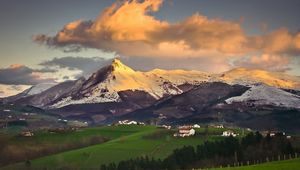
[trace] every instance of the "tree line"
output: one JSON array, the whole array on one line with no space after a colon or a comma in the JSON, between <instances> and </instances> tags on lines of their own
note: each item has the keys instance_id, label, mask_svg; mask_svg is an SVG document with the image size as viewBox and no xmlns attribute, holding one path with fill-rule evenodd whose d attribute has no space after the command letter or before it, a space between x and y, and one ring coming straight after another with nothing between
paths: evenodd
<instances>
[{"instance_id":1,"label":"tree line","mask_svg":"<svg viewBox=\"0 0 300 170\"><path fill-rule=\"evenodd\" d=\"M264 161L279 160L287 155L291 156L298 152L295 148L293 148L289 140L281 132L272 137L268 134L265 138L258 132L254 133L250 133L246 136L240 139L232 137L228 137L223 140L217 141L207 141L203 144L195 147L191 146L185 146L179 149L175 149L172 154L163 160L151 158L147 156L128 160L117 163L111 163L107 165L104 164L100 166L100 170L161 170L165 169L169 170L182 169L205 168L225 166L244 165L256 163Z\"/></svg>"}]
</instances>

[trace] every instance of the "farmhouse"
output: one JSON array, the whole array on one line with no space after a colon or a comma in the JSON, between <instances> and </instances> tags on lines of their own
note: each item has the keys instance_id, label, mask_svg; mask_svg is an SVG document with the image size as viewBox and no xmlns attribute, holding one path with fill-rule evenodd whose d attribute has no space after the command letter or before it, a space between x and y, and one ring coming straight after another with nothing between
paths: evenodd
<instances>
[{"instance_id":1,"label":"farmhouse","mask_svg":"<svg viewBox=\"0 0 300 170\"><path fill-rule=\"evenodd\" d=\"M160 127L167 129L171 129L171 126L167 125L163 125Z\"/></svg>"},{"instance_id":2,"label":"farmhouse","mask_svg":"<svg viewBox=\"0 0 300 170\"><path fill-rule=\"evenodd\" d=\"M231 136L235 137L239 135L237 134L231 130L227 130L228 131L224 131L222 134L222 136L228 137Z\"/></svg>"},{"instance_id":3,"label":"farmhouse","mask_svg":"<svg viewBox=\"0 0 300 170\"><path fill-rule=\"evenodd\" d=\"M193 128L186 126L188 127L182 126L184 127L179 127L178 132L179 133L176 133L172 136L176 137L178 136L181 137L186 137L195 135L195 130Z\"/></svg>"},{"instance_id":4,"label":"farmhouse","mask_svg":"<svg viewBox=\"0 0 300 170\"><path fill-rule=\"evenodd\" d=\"M194 123L193 128L200 128L200 125L196 124L195 125Z\"/></svg>"},{"instance_id":5,"label":"farmhouse","mask_svg":"<svg viewBox=\"0 0 300 170\"><path fill-rule=\"evenodd\" d=\"M26 137L30 137L34 136L34 133L29 131L24 131L20 133L21 136Z\"/></svg>"}]
</instances>

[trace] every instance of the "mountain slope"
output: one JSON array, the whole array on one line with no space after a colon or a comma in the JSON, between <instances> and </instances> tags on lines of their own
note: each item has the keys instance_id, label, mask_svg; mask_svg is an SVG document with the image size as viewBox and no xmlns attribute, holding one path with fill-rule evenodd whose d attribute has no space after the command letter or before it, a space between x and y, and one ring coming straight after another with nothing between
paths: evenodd
<instances>
[{"instance_id":1,"label":"mountain slope","mask_svg":"<svg viewBox=\"0 0 300 170\"><path fill-rule=\"evenodd\" d=\"M282 73L270 72L262 70L252 69L241 68L237 68L223 73L221 74L215 75L214 79L217 81L222 81L231 84L237 84L248 85L258 83L263 83L272 86L280 88L289 89L300 89L300 77L287 75Z\"/></svg>"},{"instance_id":2,"label":"mountain slope","mask_svg":"<svg viewBox=\"0 0 300 170\"><path fill-rule=\"evenodd\" d=\"M186 73L188 76L189 72L187 71L181 71L177 73L170 71L161 71L155 70L148 72L144 72L136 71L125 65L120 62L122 61L115 59L112 64L101 69L97 72L92 75L82 86L77 93L62 99L62 100L53 105L53 107L57 108L65 106L72 104L95 103L115 102L119 102L122 100L119 95L118 92L129 90L134 91L141 91L145 92L149 94L156 99L159 99L165 96L174 95L179 94L183 92L177 85L183 83L194 83L208 80L208 76L203 76L202 72L192 74L192 77L184 76ZM174 83L175 80L179 82ZM173 75L168 73L173 73Z\"/></svg>"},{"instance_id":3,"label":"mountain slope","mask_svg":"<svg viewBox=\"0 0 300 170\"><path fill-rule=\"evenodd\" d=\"M134 118L142 117L155 118L162 114L168 118L168 121L203 120L215 120L218 112L229 115L227 121L235 121L238 117L243 119L248 117L257 109L263 112L267 109L276 109L285 107L290 108L298 108L298 99L297 95L300 82L299 77L291 76L279 73L275 73L259 70L241 69L236 69L220 74L211 74L199 71L175 70L167 70L155 69L147 72L137 71L125 65L118 59L114 59L111 64L104 67L95 72L87 79L82 78L78 80L63 82L37 94L20 97L9 101L16 104L29 105L48 109L65 117L77 119L86 119L97 123L109 120L113 120L120 116L128 115L129 117ZM259 82L263 88L251 89ZM253 105L258 108L252 108ZM241 113L240 110L246 111ZM248 106L249 102L251 107Z\"/></svg>"},{"instance_id":4,"label":"mountain slope","mask_svg":"<svg viewBox=\"0 0 300 170\"><path fill-rule=\"evenodd\" d=\"M85 79L79 79L75 81L68 81L61 83L60 83L45 90L40 93L33 95L18 97L13 99L13 101L7 101L9 102L17 104L30 105L37 107L41 107L41 108L52 104L52 103L66 93L70 92L71 91L75 91L77 86L81 87L81 82L85 81L83 80Z\"/></svg>"},{"instance_id":5,"label":"mountain slope","mask_svg":"<svg viewBox=\"0 0 300 170\"><path fill-rule=\"evenodd\" d=\"M18 100L21 100L22 98L26 98L31 96L39 94L56 85L55 83L42 83L40 84L34 85L27 89L23 91L22 92L12 96L10 96L4 99L4 102L14 102Z\"/></svg>"},{"instance_id":6,"label":"mountain slope","mask_svg":"<svg viewBox=\"0 0 300 170\"><path fill-rule=\"evenodd\" d=\"M146 120L149 118L156 118L163 115L165 118L164 122L171 122L178 119L186 118L193 115L205 115L209 114L208 109L218 104L219 103L223 103L226 99L234 96L238 96L244 93L248 88L248 87L237 85L229 85L224 83L218 82L214 82L212 83L204 83L199 85L191 90L179 95L158 101L156 104L147 108L136 111L124 116L126 118L136 118L142 120Z\"/></svg>"},{"instance_id":7,"label":"mountain slope","mask_svg":"<svg viewBox=\"0 0 300 170\"><path fill-rule=\"evenodd\" d=\"M261 84L259 84L253 86L242 95L240 96L230 98L225 101L229 104L231 104L235 102L250 102L256 105L272 105L281 107L294 108L300 108L300 96L295 95L287 92L283 90L273 87Z\"/></svg>"},{"instance_id":8,"label":"mountain slope","mask_svg":"<svg viewBox=\"0 0 300 170\"><path fill-rule=\"evenodd\" d=\"M229 103L228 100L236 99L253 90L252 88L240 85L230 85L223 83L214 82L212 83L204 83L189 91L169 98L160 100L150 107L140 109L119 117L112 121L128 119L133 120L143 121L154 124L171 124L176 125L181 124L208 123L223 124L227 126L237 126L259 130L276 130L294 133L299 133L300 129L298 125L300 122L300 109L287 107L287 105L277 105L277 103L269 103L270 99L266 97L266 101L256 100L251 100ZM280 99L291 101L290 96L295 97L293 94L287 93L280 91ZM268 92L262 91L267 94L274 93L274 89L276 89L274 95L279 94L276 88L267 86L262 89L269 91ZM298 104L300 103L292 100L291 104ZM278 96L271 96L276 98ZM281 97L287 97L285 99ZM258 104L255 102L261 102Z\"/></svg>"}]
</instances>

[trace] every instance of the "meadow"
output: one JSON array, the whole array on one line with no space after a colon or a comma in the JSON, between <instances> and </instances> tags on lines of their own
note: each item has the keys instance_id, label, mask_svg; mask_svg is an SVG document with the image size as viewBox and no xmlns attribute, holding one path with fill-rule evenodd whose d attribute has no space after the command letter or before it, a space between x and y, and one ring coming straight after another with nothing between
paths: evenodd
<instances>
[{"instance_id":1,"label":"meadow","mask_svg":"<svg viewBox=\"0 0 300 170\"><path fill-rule=\"evenodd\" d=\"M157 159L162 159L171 154L174 149L182 147L186 145L196 146L202 143L206 140L218 140L223 138L218 135L214 135L216 130L212 130L207 133L212 133L207 136L201 135L185 138L175 138L171 135L176 131L172 130L167 130L158 128L154 126L113 126L107 127L87 128L81 132L75 132L65 136L67 139L60 138L60 136L56 134L54 135L40 134L36 136L38 141L51 141L55 142L64 141L75 141L80 140L81 137L88 136L92 134L97 134L101 136L110 137L110 140L106 142L82 148L64 152L32 160L30 160L30 167L33 169L41 169L45 168L50 169L66 168L75 169L98 169L101 164L106 164L112 162L119 162L119 161L142 156L146 156L153 157ZM3 169L22 169L29 165L24 162L21 162L4 167Z\"/></svg>"},{"instance_id":2,"label":"meadow","mask_svg":"<svg viewBox=\"0 0 300 170\"><path fill-rule=\"evenodd\" d=\"M6 139L9 144L13 146L17 146L21 149L28 148L39 148L43 146L54 149L63 145L68 145L85 141L89 141L95 137L100 137L106 140L98 143L88 143L89 146L81 146L81 148L77 148L64 151L46 156L42 156L35 159L26 160L0 168L5 170L22 169L30 168L31 169L99 169L101 164L117 163L123 160L134 159L143 156L147 156L150 158L163 159L170 155L174 149L181 148L184 146L195 146L200 145L205 141L214 141L224 139L220 135L223 131L229 129L209 128L204 128L196 129L196 135L191 137L183 138L177 137L173 137L173 133L175 133L176 129L169 130L152 126L124 125L117 126L108 126L84 128L74 131L62 134L58 133L51 133L43 131L37 131L34 137L27 138L15 136L11 136ZM275 162L253 166L232 168L239 170L244 168L249 169L262 166L262 170L266 167L285 167L282 169L287 169L286 166L295 167L299 166L299 160ZM234 127L233 131L240 134L240 137L249 132Z\"/></svg>"}]
</instances>

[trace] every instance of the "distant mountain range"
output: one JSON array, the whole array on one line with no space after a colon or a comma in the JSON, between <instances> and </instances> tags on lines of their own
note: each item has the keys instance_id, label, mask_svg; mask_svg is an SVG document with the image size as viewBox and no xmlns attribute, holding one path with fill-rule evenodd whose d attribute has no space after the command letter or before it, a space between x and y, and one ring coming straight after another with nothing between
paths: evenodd
<instances>
[{"instance_id":1,"label":"distant mountain range","mask_svg":"<svg viewBox=\"0 0 300 170\"><path fill-rule=\"evenodd\" d=\"M156 69L146 72L136 71L125 65L118 59L114 59L111 64L100 69L94 73L87 79L83 78L73 81L67 81L59 84L37 85L17 95L5 98L2 102L26 105L30 105L48 110L69 118L76 119L84 119L94 123L110 123L119 119L123 119L127 118L147 121L154 120L160 123L183 123L186 121L210 121L239 122L244 121L245 116L252 117L256 109L259 114L264 111L269 114L281 111L296 110L300 110L300 98L299 94L300 84L300 78L280 73L276 73L260 70L256 70L241 68L235 69L219 74L214 74L198 71L176 70L166 70ZM229 112L234 113L234 117L228 116Z\"/></svg>"}]
</instances>

